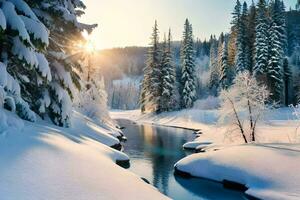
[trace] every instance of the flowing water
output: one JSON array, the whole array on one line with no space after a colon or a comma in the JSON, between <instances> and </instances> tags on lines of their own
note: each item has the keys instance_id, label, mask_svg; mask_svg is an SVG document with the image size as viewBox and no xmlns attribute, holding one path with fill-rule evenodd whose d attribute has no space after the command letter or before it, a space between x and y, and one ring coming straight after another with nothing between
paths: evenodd
<instances>
[{"instance_id":1,"label":"flowing water","mask_svg":"<svg viewBox=\"0 0 300 200\"><path fill-rule=\"evenodd\" d=\"M128 140L128 141L124 143L124 152L130 156L130 166L129 170L140 176L145 178L161 192L175 200L192 200L215 199L226 200L245 199L243 193L235 191L224 189L222 185L218 183L198 178L185 179L174 175L173 167L176 162L187 155L189 154L181 148L185 142L195 139L191 131L176 128L160 127L149 125L138 125L126 120L120 120L119 124L125 128L124 133Z\"/></svg>"}]
</instances>

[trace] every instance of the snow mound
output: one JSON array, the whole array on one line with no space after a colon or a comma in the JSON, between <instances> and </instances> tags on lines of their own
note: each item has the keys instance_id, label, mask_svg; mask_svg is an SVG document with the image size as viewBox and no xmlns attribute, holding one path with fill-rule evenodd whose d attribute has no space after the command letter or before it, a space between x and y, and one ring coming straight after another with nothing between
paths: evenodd
<instances>
[{"instance_id":1,"label":"snow mound","mask_svg":"<svg viewBox=\"0 0 300 200\"><path fill-rule=\"evenodd\" d=\"M202 147L203 148L208 146L212 144L213 143L209 141L205 142L195 141L191 141L193 142L188 142L183 145L183 148L186 149L197 149Z\"/></svg>"},{"instance_id":2,"label":"snow mound","mask_svg":"<svg viewBox=\"0 0 300 200\"><path fill-rule=\"evenodd\" d=\"M179 171L188 173L193 176L205 178L221 182L225 180L236 182L245 185L248 189L245 193L260 199L270 199L274 200L287 199L300 199L300 175L298 172L298 167L300 164L300 144L284 144L276 145L278 144L245 145L233 146L216 151L212 151L205 153L193 154L179 161L175 166Z\"/></svg>"}]
</instances>

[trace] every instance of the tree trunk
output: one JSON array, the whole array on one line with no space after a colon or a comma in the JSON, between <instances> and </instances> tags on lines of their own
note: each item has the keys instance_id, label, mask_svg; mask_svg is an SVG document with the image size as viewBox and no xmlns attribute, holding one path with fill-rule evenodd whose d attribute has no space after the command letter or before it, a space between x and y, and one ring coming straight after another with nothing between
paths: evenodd
<instances>
[{"instance_id":1,"label":"tree trunk","mask_svg":"<svg viewBox=\"0 0 300 200\"><path fill-rule=\"evenodd\" d=\"M238 123L237 123L241 132L243 138L245 143L248 143L248 140L247 139L242 125L237 112L233 102L229 97L228 99L230 102L232 106L236 119Z\"/></svg>"},{"instance_id":2,"label":"tree trunk","mask_svg":"<svg viewBox=\"0 0 300 200\"><path fill-rule=\"evenodd\" d=\"M255 140L255 135L254 137L255 132L254 128L255 129L253 120L252 111L251 105L249 99L248 100L247 105L248 103L249 118L250 123L251 137L251 142L254 142Z\"/></svg>"}]
</instances>

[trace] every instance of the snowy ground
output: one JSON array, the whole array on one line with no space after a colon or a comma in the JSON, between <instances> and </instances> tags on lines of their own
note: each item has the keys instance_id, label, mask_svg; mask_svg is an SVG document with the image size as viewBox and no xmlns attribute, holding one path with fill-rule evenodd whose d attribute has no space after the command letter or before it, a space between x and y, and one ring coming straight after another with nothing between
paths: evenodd
<instances>
[{"instance_id":1,"label":"snowy ground","mask_svg":"<svg viewBox=\"0 0 300 200\"><path fill-rule=\"evenodd\" d=\"M300 144L261 144L253 145L240 145L227 147L217 151L210 151L203 153L194 154L183 159L175 165L178 170L188 173L193 176L205 178L221 182L225 180L236 182L245 185L248 189L245 193L260 199L270 199L274 200L289 199L300 199L300 176L298 172L298 167L300 163Z\"/></svg>"},{"instance_id":2,"label":"snowy ground","mask_svg":"<svg viewBox=\"0 0 300 200\"><path fill-rule=\"evenodd\" d=\"M2 128L0 136L0 194L1 200L24 199L22 200L49 199L74 199L72 200L92 199L168 199L153 187L147 184L136 175L114 164L118 160L128 160L128 156L107 146L118 144L118 140L110 135L110 131L102 128L78 113L74 113L73 127L69 129L60 128L41 121L35 123L31 123L20 120L10 113L0 110L1 115L6 117L5 124L2 124Z\"/></svg>"},{"instance_id":3,"label":"snowy ground","mask_svg":"<svg viewBox=\"0 0 300 200\"><path fill-rule=\"evenodd\" d=\"M138 110L132 111L111 111L112 117L116 119L121 118L132 120L138 123L152 123L157 125L172 126L201 130L202 134L197 135L196 139L184 145L184 147L206 150L206 152L191 155L183 159L176 164L176 168L181 171L189 173L193 176L205 178L217 181L227 180L244 184L248 189L245 193L263 199L300 199L300 177L298 171L298 166L300 166L300 150L299 139L297 131L300 121L293 114L293 110L289 108L283 108L277 110L269 111L265 117L265 121L259 124L257 131L257 144L244 145L239 135L234 133L232 127L217 125L218 115L217 110L205 110L193 109L161 114L157 116L149 114L142 116Z\"/></svg>"}]
</instances>

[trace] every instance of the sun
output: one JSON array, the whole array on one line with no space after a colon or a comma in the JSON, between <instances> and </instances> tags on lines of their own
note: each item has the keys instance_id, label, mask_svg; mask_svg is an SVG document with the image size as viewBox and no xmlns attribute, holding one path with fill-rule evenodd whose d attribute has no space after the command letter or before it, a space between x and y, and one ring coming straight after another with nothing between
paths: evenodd
<instances>
[{"instance_id":1,"label":"sun","mask_svg":"<svg viewBox=\"0 0 300 200\"><path fill-rule=\"evenodd\" d=\"M85 45L84 48L87 53L93 53L95 51L95 47L93 42L90 40L88 40Z\"/></svg>"},{"instance_id":2,"label":"sun","mask_svg":"<svg viewBox=\"0 0 300 200\"><path fill-rule=\"evenodd\" d=\"M85 51L90 54L94 52L95 50L95 45L93 41L92 42L92 38L91 35L86 32L83 32L82 34L85 39L85 44L83 46L84 51Z\"/></svg>"}]
</instances>

